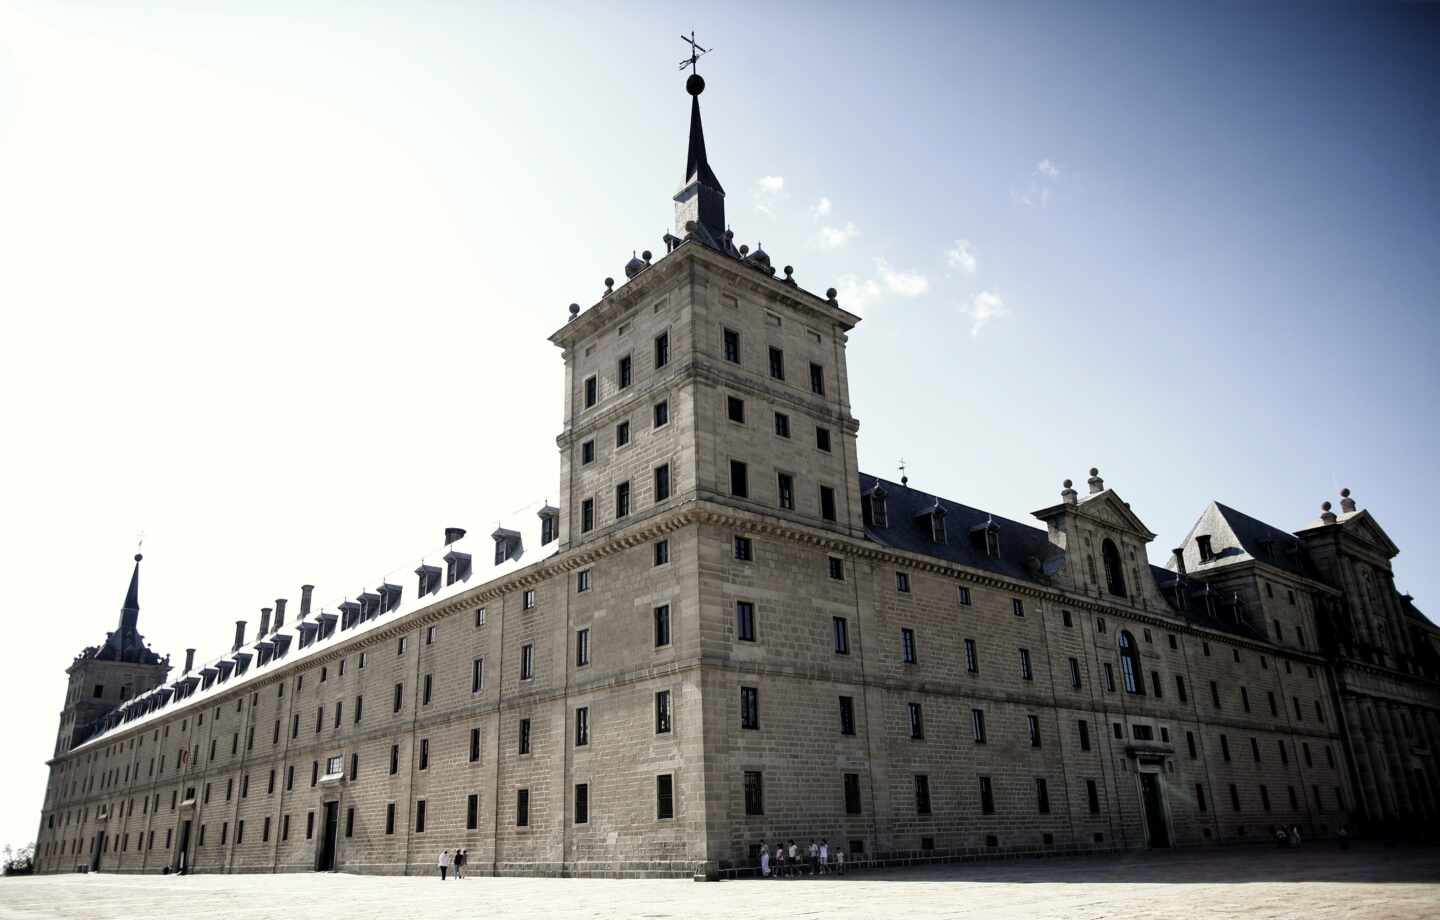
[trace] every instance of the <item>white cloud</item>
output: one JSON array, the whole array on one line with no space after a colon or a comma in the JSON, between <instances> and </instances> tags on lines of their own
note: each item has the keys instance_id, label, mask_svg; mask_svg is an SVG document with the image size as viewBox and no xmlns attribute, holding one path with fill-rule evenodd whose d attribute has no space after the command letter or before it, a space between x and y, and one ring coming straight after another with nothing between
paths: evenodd
<instances>
[{"instance_id":1,"label":"white cloud","mask_svg":"<svg viewBox=\"0 0 1440 920\"><path fill-rule=\"evenodd\" d=\"M1060 174L1059 168L1048 157L1040 161L1036 164L1035 171L1037 174L1050 179L1057 179Z\"/></svg>"},{"instance_id":2,"label":"white cloud","mask_svg":"<svg viewBox=\"0 0 1440 920\"><path fill-rule=\"evenodd\" d=\"M823 218L829 215L832 209L832 203L828 197L822 196L811 208L811 215L818 219Z\"/></svg>"},{"instance_id":3,"label":"white cloud","mask_svg":"<svg viewBox=\"0 0 1440 920\"><path fill-rule=\"evenodd\" d=\"M971 337L978 337L982 330L991 320L1011 315L1011 311L1000 296L992 290L984 290L972 296L969 306L962 308L962 312L972 318Z\"/></svg>"},{"instance_id":4,"label":"white cloud","mask_svg":"<svg viewBox=\"0 0 1440 920\"><path fill-rule=\"evenodd\" d=\"M946 251L947 263L952 268L958 269L969 275L975 275L978 270L978 256L972 244L967 240L956 240L954 247Z\"/></svg>"},{"instance_id":5,"label":"white cloud","mask_svg":"<svg viewBox=\"0 0 1440 920\"><path fill-rule=\"evenodd\" d=\"M860 232L853 222L848 222L842 227L838 227L827 225L820 228L816 238L816 243L822 248L830 249L841 248L856 237L860 236Z\"/></svg>"},{"instance_id":6,"label":"white cloud","mask_svg":"<svg viewBox=\"0 0 1440 920\"><path fill-rule=\"evenodd\" d=\"M857 315L863 316L867 306L882 296L883 292L879 283L873 279L860 280L855 274L847 274L840 277L836 282L837 301L841 307Z\"/></svg>"},{"instance_id":7,"label":"white cloud","mask_svg":"<svg viewBox=\"0 0 1440 920\"><path fill-rule=\"evenodd\" d=\"M886 286L891 292L907 297L914 297L925 293L929 287L928 281L923 275L912 272L905 272L893 270L883 258L876 258L877 271Z\"/></svg>"},{"instance_id":8,"label":"white cloud","mask_svg":"<svg viewBox=\"0 0 1440 920\"><path fill-rule=\"evenodd\" d=\"M785 181L783 176L762 176L757 182L753 195L753 203L756 211L773 218L775 206L787 197L784 188Z\"/></svg>"}]
</instances>

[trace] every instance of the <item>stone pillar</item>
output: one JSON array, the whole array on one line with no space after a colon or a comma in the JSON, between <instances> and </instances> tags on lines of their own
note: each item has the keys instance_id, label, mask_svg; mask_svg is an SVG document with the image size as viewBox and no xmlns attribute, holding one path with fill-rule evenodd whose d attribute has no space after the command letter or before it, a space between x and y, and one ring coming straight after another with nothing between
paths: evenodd
<instances>
[{"instance_id":1,"label":"stone pillar","mask_svg":"<svg viewBox=\"0 0 1440 920\"><path fill-rule=\"evenodd\" d=\"M1358 801L1352 803L1369 822L1377 822L1383 819L1385 812L1385 803L1380 793L1378 778L1371 747L1371 730L1357 698L1347 695L1343 700L1347 722L1350 728L1350 749L1344 753L1353 759L1359 785L1354 791Z\"/></svg>"},{"instance_id":2,"label":"stone pillar","mask_svg":"<svg viewBox=\"0 0 1440 920\"><path fill-rule=\"evenodd\" d=\"M1412 821L1417 815L1417 803L1412 795L1412 786L1409 771L1409 746L1404 741L1394 704L1387 702L1377 702L1376 708L1387 752L1391 759L1391 774L1399 807L1399 814L1407 821Z\"/></svg>"}]
</instances>

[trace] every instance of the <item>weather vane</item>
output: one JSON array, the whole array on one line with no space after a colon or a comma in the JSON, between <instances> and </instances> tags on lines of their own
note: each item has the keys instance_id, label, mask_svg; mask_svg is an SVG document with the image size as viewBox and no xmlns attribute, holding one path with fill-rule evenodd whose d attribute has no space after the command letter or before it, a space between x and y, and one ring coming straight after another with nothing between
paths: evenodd
<instances>
[{"instance_id":1,"label":"weather vane","mask_svg":"<svg viewBox=\"0 0 1440 920\"><path fill-rule=\"evenodd\" d=\"M899 461L898 468L901 475L901 481L902 485L908 485L908 478L906 474L906 464L902 456Z\"/></svg>"},{"instance_id":2,"label":"weather vane","mask_svg":"<svg viewBox=\"0 0 1440 920\"><path fill-rule=\"evenodd\" d=\"M713 49L706 49L698 45L695 39L693 29L688 38L683 33L680 37L691 46L691 52L690 56L680 62L678 69L683 71L688 66L692 71L693 75L696 71L696 64L699 58Z\"/></svg>"}]
</instances>

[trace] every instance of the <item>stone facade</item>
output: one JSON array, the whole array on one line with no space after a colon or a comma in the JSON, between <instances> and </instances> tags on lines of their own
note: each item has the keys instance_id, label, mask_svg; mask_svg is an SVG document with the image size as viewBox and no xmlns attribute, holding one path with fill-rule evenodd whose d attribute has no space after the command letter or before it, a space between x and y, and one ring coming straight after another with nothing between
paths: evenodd
<instances>
[{"instance_id":1,"label":"stone facade","mask_svg":"<svg viewBox=\"0 0 1440 920\"><path fill-rule=\"evenodd\" d=\"M1069 485L1032 527L858 472L845 345L859 318L775 275L767 260L692 222L667 239L668 252L555 333L567 376L558 515L497 532L494 563L482 539L447 536L445 585L428 586L423 568L395 606L335 617L304 608L295 625L264 624L255 641L120 706L52 760L37 849L38 871L107 870L432 872L440 849L468 848L472 873L713 875L750 866L758 842L823 837L856 858L945 858L1265 840L1274 823L1324 836L1356 821L1436 814L1437 631L1395 594L1370 538L1368 594L1333 573L1359 550L1325 528L1361 528L1355 517L1294 535L1311 568L1255 557L1212 506L1165 571L1146 561L1153 534L1094 470L1083 499ZM1344 624L1350 614L1368 616L1365 645Z\"/></svg>"}]
</instances>

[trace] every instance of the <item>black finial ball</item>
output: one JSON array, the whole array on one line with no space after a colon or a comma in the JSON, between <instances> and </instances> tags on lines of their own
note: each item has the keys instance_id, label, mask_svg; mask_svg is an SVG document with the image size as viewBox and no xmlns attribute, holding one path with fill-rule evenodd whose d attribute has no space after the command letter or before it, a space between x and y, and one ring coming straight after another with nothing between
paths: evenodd
<instances>
[{"instance_id":1,"label":"black finial ball","mask_svg":"<svg viewBox=\"0 0 1440 920\"><path fill-rule=\"evenodd\" d=\"M686 92L693 96L698 96L705 90L705 82L703 78L697 74L692 74L687 78L686 85Z\"/></svg>"},{"instance_id":2,"label":"black finial ball","mask_svg":"<svg viewBox=\"0 0 1440 920\"><path fill-rule=\"evenodd\" d=\"M641 255L642 259L648 264L652 258L652 254L650 250L644 250Z\"/></svg>"},{"instance_id":3,"label":"black finial ball","mask_svg":"<svg viewBox=\"0 0 1440 920\"><path fill-rule=\"evenodd\" d=\"M793 271L794 271L792 266L787 265L783 269L784 273L787 277L793 275Z\"/></svg>"},{"instance_id":4,"label":"black finial ball","mask_svg":"<svg viewBox=\"0 0 1440 920\"><path fill-rule=\"evenodd\" d=\"M606 277L604 280L605 287L608 289L613 288L615 282L612 277Z\"/></svg>"},{"instance_id":5,"label":"black finial ball","mask_svg":"<svg viewBox=\"0 0 1440 920\"><path fill-rule=\"evenodd\" d=\"M1089 475L1092 477L1098 477L1098 468L1092 467L1089 471Z\"/></svg>"},{"instance_id":6,"label":"black finial ball","mask_svg":"<svg viewBox=\"0 0 1440 920\"><path fill-rule=\"evenodd\" d=\"M578 303L573 303L569 305L569 312L572 317L577 316L580 312L580 308Z\"/></svg>"},{"instance_id":7,"label":"black finial ball","mask_svg":"<svg viewBox=\"0 0 1440 920\"><path fill-rule=\"evenodd\" d=\"M1346 498L1350 497L1351 492L1349 488L1342 488L1340 494L1342 498Z\"/></svg>"},{"instance_id":8,"label":"black finial ball","mask_svg":"<svg viewBox=\"0 0 1440 920\"><path fill-rule=\"evenodd\" d=\"M143 557L141 554L137 553L134 557L134 561L138 563L138 562L142 561Z\"/></svg>"},{"instance_id":9,"label":"black finial ball","mask_svg":"<svg viewBox=\"0 0 1440 920\"><path fill-rule=\"evenodd\" d=\"M832 287L827 289L826 294L827 299L832 301L836 299L837 295L837 290Z\"/></svg>"},{"instance_id":10,"label":"black finial ball","mask_svg":"<svg viewBox=\"0 0 1440 920\"><path fill-rule=\"evenodd\" d=\"M1332 506L1329 501L1322 502L1322 511L1327 512L1331 510Z\"/></svg>"},{"instance_id":11,"label":"black finial ball","mask_svg":"<svg viewBox=\"0 0 1440 920\"><path fill-rule=\"evenodd\" d=\"M1063 488L1067 489L1071 489L1073 487L1073 483L1071 479L1066 479L1063 484Z\"/></svg>"}]
</instances>

